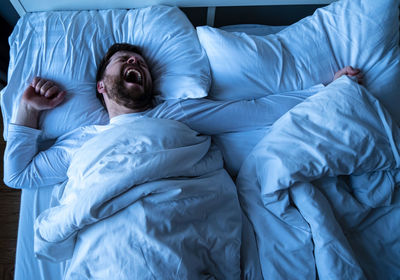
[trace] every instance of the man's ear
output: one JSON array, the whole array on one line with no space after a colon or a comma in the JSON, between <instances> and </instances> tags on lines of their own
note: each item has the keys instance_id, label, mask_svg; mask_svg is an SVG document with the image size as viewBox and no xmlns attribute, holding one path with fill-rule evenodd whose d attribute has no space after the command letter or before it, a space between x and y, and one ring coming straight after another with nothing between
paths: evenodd
<instances>
[{"instance_id":1,"label":"man's ear","mask_svg":"<svg viewBox=\"0 0 400 280\"><path fill-rule=\"evenodd\" d=\"M98 81L97 84L97 90L99 93L103 93L102 94L106 92L105 89L104 83L101 79L101 81Z\"/></svg>"}]
</instances>

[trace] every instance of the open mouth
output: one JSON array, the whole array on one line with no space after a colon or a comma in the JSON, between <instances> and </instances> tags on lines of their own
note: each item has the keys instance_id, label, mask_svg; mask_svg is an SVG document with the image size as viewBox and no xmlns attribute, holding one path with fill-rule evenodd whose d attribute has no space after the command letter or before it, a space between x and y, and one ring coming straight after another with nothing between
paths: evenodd
<instances>
[{"instance_id":1,"label":"open mouth","mask_svg":"<svg viewBox=\"0 0 400 280\"><path fill-rule=\"evenodd\" d=\"M143 85L143 78L141 72L136 69L132 68L128 68L124 73L123 77L126 82L131 83L142 85Z\"/></svg>"}]
</instances>

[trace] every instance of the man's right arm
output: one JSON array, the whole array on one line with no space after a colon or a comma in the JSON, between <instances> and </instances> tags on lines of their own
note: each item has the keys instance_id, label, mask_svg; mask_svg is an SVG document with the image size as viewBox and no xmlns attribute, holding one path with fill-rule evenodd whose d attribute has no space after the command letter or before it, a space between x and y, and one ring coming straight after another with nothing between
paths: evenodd
<instances>
[{"instance_id":1,"label":"man's right arm","mask_svg":"<svg viewBox=\"0 0 400 280\"><path fill-rule=\"evenodd\" d=\"M4 155L4 181L7 186L14 188L35 188L53 185L62 182L67 178L66 174L70 161L70 157L66 150L60 145L56 145L51 147L47 150L40 152L38 150L38 140L42 131L25 126L10 124L8 132L8 139L6 149Z\"/></svg>"},{"instance_id":2,"label":"man's right arm","mask_svg":"<svg viewBox=\"0 0 400 280\"><path fill-rule=\"evenodd\" d=\"M16 188L33 188L42 186L53 185L62 181L66 178L66 171L68 167L66 164L66 155L63 149L52 148L44 152L38 153L38 139L41 132L37 129L39 116L42 111L54 108L62 102L65 96L65 92L60 90L53 82L36 77L23 93L18 110L16 118L14 123L9 125L9 130L6 148L4 158L4 181L8 186Z\"/></svg>"}]
</instances>

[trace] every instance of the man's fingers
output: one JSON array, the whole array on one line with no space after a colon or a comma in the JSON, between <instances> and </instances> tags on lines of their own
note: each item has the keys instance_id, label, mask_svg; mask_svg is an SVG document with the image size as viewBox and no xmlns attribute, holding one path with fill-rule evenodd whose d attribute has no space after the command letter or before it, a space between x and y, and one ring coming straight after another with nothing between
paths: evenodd
<instances>
[{"instance_id":1,"label":"man's fingers","mask_svg":"<svg viewBox=\"0 0 400 280\"><path fill-rule=\"evenodd\" d=\"M348 69L346 69L347 73L347 75L354 76L360 73L361 71L362 70L355 68L350 67L352 66L348 66Z\"/></svg>"},{"instance_id":2,"label":"man's fingers","mask_svg":"<svg viewBox=\"0 0 400 280\"><path fill-rule=\"evenodd\" d=\"M38 79L40 80L36 83L35 89L36 93L40 93L38 94L44 95L44 92L43 93L43 94L42 94L41 89L44 84L45 84L46 80L42 79Z\"/></svg>"},{"instance_id":3,"label":"man's fingers","mask_svg":"<svg viewBox=\"0 0 400 280\"><path fill-rule=\"evenodd\" d=\"M30 84L23 93L22 98L28 104L34 108L40 110L44 110L51 109L59 105L64 99L66 92L64 91L60 91L59 87L52 81L40 78L41 77L35 77Z\"/></svg>"},{"instance_id":4,"label":"man's fingers","mask_svg":"<svg viewBox=\"0 0 400 280\"><path fill-rule=\"evenodd\" d=\"M66 91L60 91L55 97L49 100L49 104L50 108L53 108L57 106L64 100L66 93Z\"/></svg>"},{"instance_id":5,"label":"man's fingers","mask_svg":"<svg viewBox=\"0 0 400 280\"><path fill-rule=\"evenodd\" d=\"M32 81L31 86L34 88L36 88L37 83L38 83L41 78L39 77L34 77L34 79Z\"/></svg>"},{"instance_id":6,"label":"man's fingers","mask_svg":"<svg viewBox=\"0 0 400 280\"><path fill-rule=\"evenodd\" d=\"M48 90L54 86L54 83L51 81L45 81L45 82L40 89L40 94L46 97L50 97L46 94L48 94Z\"/></svg>"},{"instance_id":7,"label":"man's fingers","mask_svg":"<svg viewBox=\"0 0 400 280\"><path fill-rule=\"evenodd\" d=\"M52 81L40 78L41 77L35 77L32 81L31 85L34 89L35 92L40 95L47 98L51 98L53 97L60 91L57 85Z\"/></svg>"},{"instance_id":8,"label":"man's fingers","mask_svg":"<svg viewBox=\"0 0 400 280\"><path fill-rule=\"evenodd\" d=\"M44 95L44 97L48 98L52 98L54 96L60 91L57 86L54 86L54 84L51 88L47 89L43 95Z\"/></svg>"},{"instance_id":9,"label":"man's fingers","mask_svg":"<svg viewBox=\"0 0 400 280\"><path fill-rule=\"evenodd\" d=\"M362 81L363 76L360 69L356 68L354 68L351 66L347 66L339 70L335 73L333 81L339 78L344 75L346 75L352 77L356 76L357 80Z\"/></svg>"},{"instance_id":10,"label":"man's fingers","mask_svg":"<svg viewBox=\"0 0 400 280\"><path fill-rule=\"evenodd\" d=\"M350 66L347 66L343 68L338 71L338 75L339 73L341 77L343 75L348 75L353 76L358 74L359 72L360 74L360 69L354 68Z\"/></svg>"}]
</instances>

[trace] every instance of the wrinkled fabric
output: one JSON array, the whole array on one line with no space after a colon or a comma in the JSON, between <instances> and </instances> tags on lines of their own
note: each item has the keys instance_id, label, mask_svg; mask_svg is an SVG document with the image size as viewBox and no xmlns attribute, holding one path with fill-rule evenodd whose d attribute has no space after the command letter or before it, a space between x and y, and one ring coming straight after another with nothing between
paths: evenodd
<instances>
[{"instance_id":1,"label":"wrinkled fabric","mask_svg":"<svg viewBox=\"0 0 400 280\"><path fill-rule=\"evenodd\" d=\"M108 123L108 114L96 97L96 76L98 65L110 46L116 43L129 43L139 47L152 73L155 98L159 100L198 98L206 97L211 81L208 59L199 42L194 27L183 12L179 8L159 5L136 9L116 9L102 10L58 11L27 13L19 20L9 39L10 47L10 58L7 85L0 94L2 111L4 122L4 138L7 139L8 124L15 119L20 97L33 78L37 76L52 80L68 93L60 106L42 113L38 124L43 130L43 139L54 139L79 127L87 125Z\"/></svg>"},{"instance_id":2,"label":"wrinkled fabric","mask_svg":"<svg viewBox=\"0 0 400 280\"><path fill-rule=\"evenodd\" d=\"M241 204L253 227L258 250L247 259L250 264L260 260L262 275L257 276L266 279L397 279L400 273L400 256L400 237L398 230L400 223L399 191L400 143L400 131L387 112L367 90L346 77L342 77L291 110L275 123L245 161L238 175L237 182Z\"/></svg>"},{"instance_id":3,"label":"wrinkled fabric","mask_svg":"<svg viewBox=\"0 0 400 280\"><path fill-rule=\"evenodd\" d=\"M63 187L56 189L53 195L59 205L44 211L35 221L35 252L38 257L54 261L71 260L65 279L240 279L241 212L234 184L225 170L220 152L212 145L209 137L203 136L176 121L142 117L132 122L115 126L88 141L73 158L68 173L68 183Z\"/></svg>"},{"instance_id":4,"label":"wrinkled fabric","mask_svg":"<svg viewBox=\"0 0 400 280\"><path fill-rule=\"evenodd\" d=\"M261 36L249 35L242 32L233 33L208 26L197 26L197 31L200 42L207 54L211 66L212 83L209 96L218 100L246 99L255 98L270 94L308 88L319 83L330 83L335 72L348 65L361 69L364 75L364 83L392 115L393 119L400 125L400 109L398 111L400 83L399 11L400 0L339 0L318 9L311 15L285 28L278 33Z\"/></svg>"}]
</instances>

